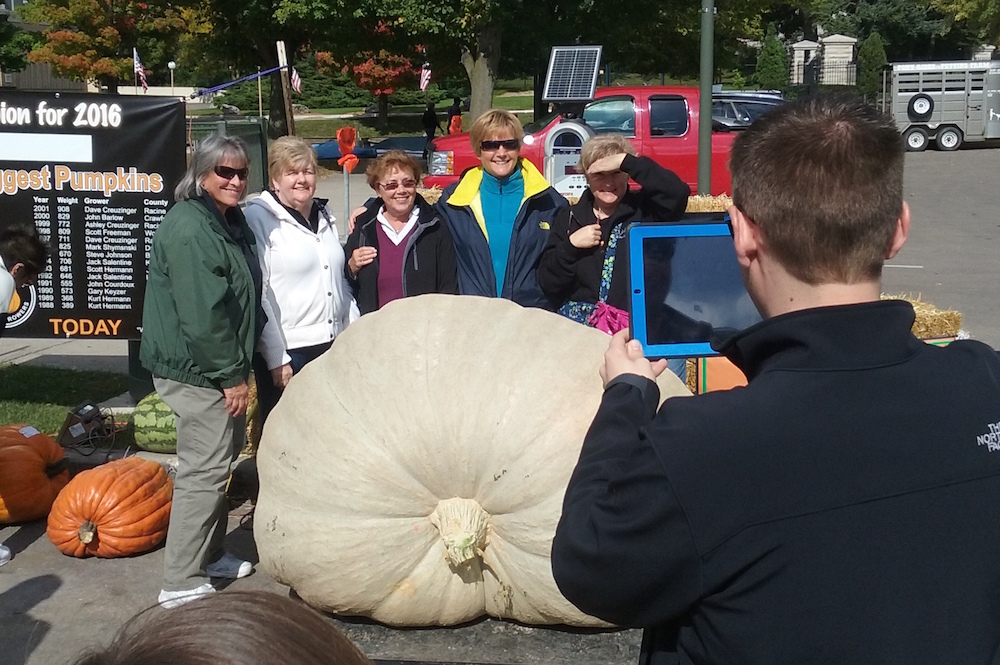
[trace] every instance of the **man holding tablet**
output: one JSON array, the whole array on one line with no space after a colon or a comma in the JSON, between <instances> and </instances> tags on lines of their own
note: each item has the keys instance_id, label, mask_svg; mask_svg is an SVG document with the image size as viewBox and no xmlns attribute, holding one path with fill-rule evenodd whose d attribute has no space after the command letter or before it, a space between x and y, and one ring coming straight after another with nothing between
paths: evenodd
<instances>
[{"instance_id":1,"label":"man holding tablet","mask_svg":"<svg viewBox=\"0 0 1000 665\"><path fill-rule=\"evenodd\" d=\"M892 121L861 102L842 97L819 97L789 103L760 118L735 141L731 161L734 191L733 240L746 287L765 320L727 340L720 350L748 375L748 387L659 403L655 379L666 362L650 363L624 331L613 338L601 371L606 390L569 484L552 549L553 575L564 595L582 610L620 625L645 628L640 663L994 663L1000 639L1000 525L989 503L1000 491L1000 360L993 349L969 340L941 348L923 344L912 335L913 309L903 301L880 301L882 263L903 247L911 221L902 193L904 145Z\"/></svg>"}]
</instances>

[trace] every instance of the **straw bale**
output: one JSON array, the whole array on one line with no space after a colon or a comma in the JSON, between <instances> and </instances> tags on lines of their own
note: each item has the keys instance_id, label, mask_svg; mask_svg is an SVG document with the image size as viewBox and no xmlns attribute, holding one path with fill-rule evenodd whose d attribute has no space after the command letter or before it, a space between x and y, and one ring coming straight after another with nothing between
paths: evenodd
<instances>
[{"instance_id":1,"label":"straw bale","mask_svg":"<svg viewBox=\"0 0 1000 665\"><path fill-rule=\"evenodd\" d=\"M953 310L942 310L930 303L922 301L920 295L900 295L882 294L882 300L896 299L908 301L913 307L916 317L911 330L918 339L927 339L958 336L961 326L962 314Z\"/></svg>"}]
</instances>

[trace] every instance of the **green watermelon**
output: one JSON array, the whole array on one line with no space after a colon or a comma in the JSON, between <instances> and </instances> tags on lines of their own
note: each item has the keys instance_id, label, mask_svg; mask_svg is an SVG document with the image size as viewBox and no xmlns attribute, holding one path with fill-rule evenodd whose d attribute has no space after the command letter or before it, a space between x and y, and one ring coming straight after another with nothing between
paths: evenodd
<instances>
[{"instance_id":1,"label":"green watermelon","mask_svg":"<svg viewBox=\"0 0 1000 665\"><path fill-rule=\"evenodd\" d=\"M174 414L170 407L165 404L156 392L152 392L139 401L133 413L132 419L135 442L138 447L150 452L163 453L176 453L177 438Z\"/></svg>"}]
</instances>

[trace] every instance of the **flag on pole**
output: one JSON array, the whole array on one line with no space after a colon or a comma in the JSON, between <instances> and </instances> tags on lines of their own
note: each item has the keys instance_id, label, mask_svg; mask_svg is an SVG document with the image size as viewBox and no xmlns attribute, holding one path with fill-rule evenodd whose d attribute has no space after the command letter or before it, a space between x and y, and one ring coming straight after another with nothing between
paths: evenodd
<instances>
[{"instance_id":1,"label":"flag on pole","mask_svg":"<svg viewBox=\"0 0 1000 665\"><path fill-rule=\"evenodd\" d=\"M291 70L291 86L294 91L301 94L302 90L302 84L301 79L296 69L293 67Z\"/></svg>"},{"instance_id":2,"label":"flag on pole","mask_svg":"<svg viewBox=\"0 0 1000 665\"><path fill-rule=\"evenodd\" d=\"M426 91L426 90L430 83L431 75L431 69L429 63L425 62L421 69L419 82L419 86L421 91Z\"/></svg>"},{"instance_id":3,"label":"flag on pole","mask_svg":"<svg viewBox=\"0 0 1000 665\"><path fill-rule=\"evenodd\" d=\"M134 71L141 82L144 93L148 91L148 87L145 72L138 53L137 48L133 47Z\"/></svg>"}]
</instances>

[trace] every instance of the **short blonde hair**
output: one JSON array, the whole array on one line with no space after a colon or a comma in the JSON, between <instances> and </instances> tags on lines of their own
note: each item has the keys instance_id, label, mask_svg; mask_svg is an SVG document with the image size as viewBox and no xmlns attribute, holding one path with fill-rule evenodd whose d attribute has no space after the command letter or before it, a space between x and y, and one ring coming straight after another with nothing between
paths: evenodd
<instances>
[{"instance_id":1,"label":"short blonde hair","mask_svg":"<svg viewBox=\"0 0 1000 665\"><path fill-rule=\"evenodd\" d=\"M420 162L415 158L400 150L390 150L368 165L365 172L368 186L377 191L377 186L386 175L396 168L404 171L408 170L412 173L413 177L419 183L422 173Z\"/></svg>"},{"instance_id":2,"label":"short blonde hair","mask_svg":"<svg viewBox=\"0 0 1000 665\"><path fill-rule=\"evenodd\" d=\"M477 157L481 157L481 143L488 136L510 132L519 142L523 136L523 127L514 114L506 110L500 109L491 109L476 119L470 130L470 140L474 151Z\"/></svg>"},{"instance_id":3,"label":"short blonde hair","mask_svg":"<svg viewBox=\"0 0 1000 665\"><path fill-rule=\"evenodd\" d=\"M631 142L622 135L614 133L609 133L592 137L585 142L582 148L579 162L577 166L578 172L585 173L593 163L603 158L624 153L629 155L636 156L637 152Z\"/></svg>"},{"instance_id":4,"label":"short blonde hair","mask_svg":"<svg viewBox=\"0 0 1000 665\"><path fill-rule=\"evenodd\" d=\"M272 142L269 147L268 156L268 171L269 177L272 182L279 179L285 173L293 169L311 168L315 170L318 165L317 156L312 146L299 137L291 136L282 136Z\"/></svg>"}]
</instances>

